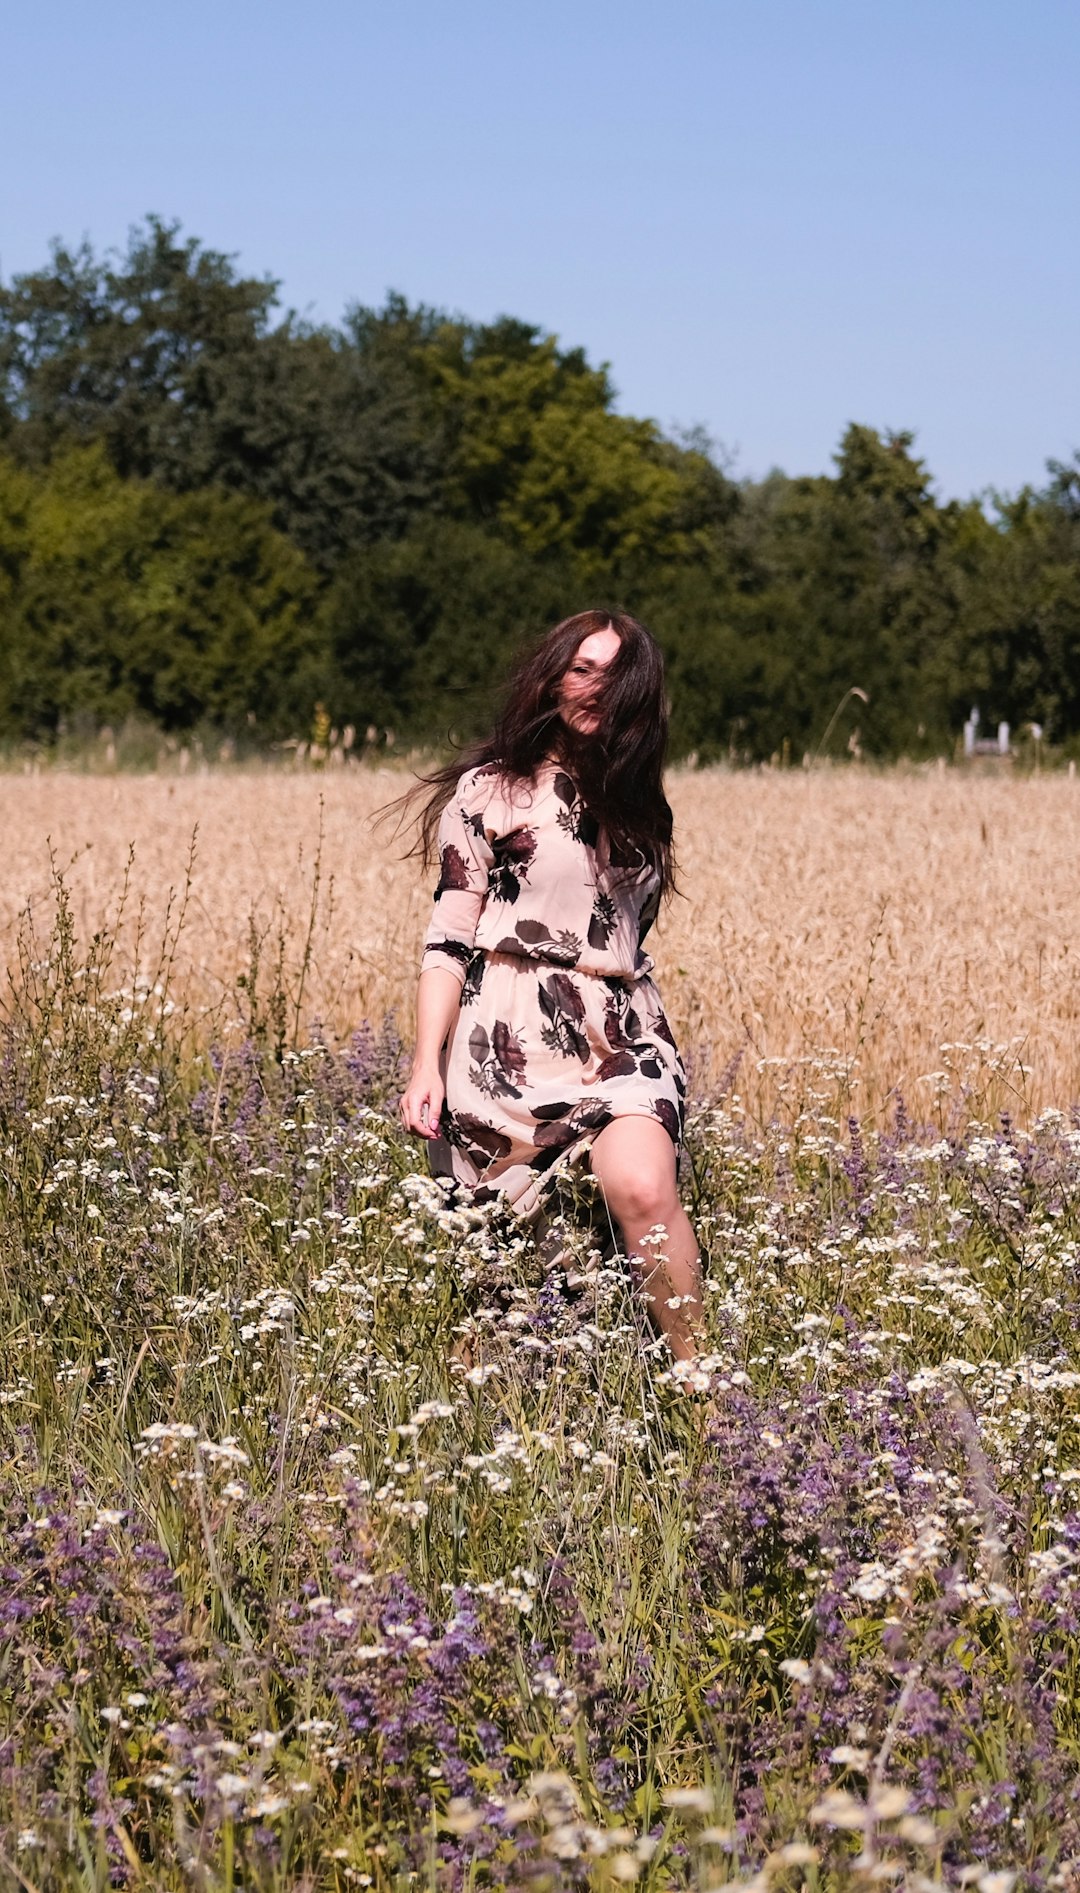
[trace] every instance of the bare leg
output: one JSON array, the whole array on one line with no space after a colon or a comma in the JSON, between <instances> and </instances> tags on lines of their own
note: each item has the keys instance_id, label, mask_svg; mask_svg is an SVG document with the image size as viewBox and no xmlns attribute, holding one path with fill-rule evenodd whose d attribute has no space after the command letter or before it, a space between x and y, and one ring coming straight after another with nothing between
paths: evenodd
<instances>
[{"instance_id":1,"label":"bare leg","mask_svg":"<svg viewBox=\"0 0 1080 1893\"><path fill-rule=\"evenodd\" d=\"M671 1139L658 1121L641 1115L616 1119L597 1134L591 1149L591 1162L609 1210L618 1225L638 1283L645 1289L652 1319L666 1337L676 1360L689 1361L698 1356L702 1317L702 1281L697 1242L677 1190L675 1154ZM679 1299L679 1307L669 1307L671 1299Z\"/></svg>"}]
</instances>

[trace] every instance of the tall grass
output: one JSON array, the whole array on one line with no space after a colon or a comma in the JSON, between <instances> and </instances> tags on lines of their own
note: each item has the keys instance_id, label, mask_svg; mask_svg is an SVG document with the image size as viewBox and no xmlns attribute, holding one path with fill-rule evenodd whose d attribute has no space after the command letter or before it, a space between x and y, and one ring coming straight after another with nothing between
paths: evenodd
<instances>
[{"instance_id":1,"label":"tall grass","mask_svg":"<svg viewBox=\"0 0 1080 1893\"><path fill-rule=\"evenodd\" d=\"M668 1011L682 1041L715 1082L739 1053L738 1094L756 1124L797 1113L817 1060L847 1075L850 1102L867 1122L887 1123L898 1087L919 1114L939 1116L935 1099L965 1088L977 1110L1008 1109L1021 1118L1080 1097L1080 986L1074 970L1080 926L1080 783L1061 775L1005 780L944 774L770 773L677 770L671 781L683 889L651 941ZM226 771L195 776L14 776L4 779L5 844L0 872L0 943L11 953L18 917L29 895L47 926L50 900L46 837L65 871L75 920L88 937L106 920L133 846L132 901L116 935L117 966L131 968L140 902L144 926L160 932L171 890L182 888L193 834L197 835L188 911L173 970L173 997L186 1006L204 1041L230 1026L236 978L250 965L253 937L263 958L280 950L293 1016L303 965L302 1021L321 1020L332 1043L341 1043L364 1018L410 1017L418 947L431 889L370 816L402 787L401 773L373 766L323 774ZM322 886L312 923L312 864L321 845Z\"/></svg>"},{"instance_id":2,"label":"tall grass","mask_svg":"<svg viewBox=\"0 0 1080 1893\"><path fill-rule=\"evenodd\" d=\"M874 1128L851 1109L850 1067L833 1057L770 1068L776 1096L796 1106L759 1126L728 1078L698 1085L683 1178L706 1258L710 1398L680 1392L582 1183L565 1183L567 1259L552 1267L521 1229L447 1203L393 1123L402 1049L393 1026L357 1026L343 1043L299 1029L308 1005L280 939L257 942L203 1052L183 954L193 895L131 955L130 902L87 938L62 873L47 891L48 930L24 918L0 1046L0 1558L0 1875L22 1888L489 1888L929 1885L1072 1888L1080 1872L1077 1796L1078 1351L1074 1307L1080 1252L1080 1128L1051 1108L1021 1128L952 1086L893 1101Z\"/></svg>"}]
</instances>

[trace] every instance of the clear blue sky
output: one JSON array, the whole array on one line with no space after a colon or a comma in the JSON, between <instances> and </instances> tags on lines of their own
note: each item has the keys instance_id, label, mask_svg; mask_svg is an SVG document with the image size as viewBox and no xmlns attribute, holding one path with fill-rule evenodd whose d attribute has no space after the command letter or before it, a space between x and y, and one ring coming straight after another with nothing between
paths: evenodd
<instances>
[{"instance_id":1,"label":"clear blue sky","mask_svg":"<svg viewBox=\"0 0 1080 1893\"><path fill-rule=\"evenodd\" d=\"M0 264L6 277L44 262L53 235L110 248L149 210L171 217L253 273L280 276L287 303L333 321L350 301L380 302L388 288L483 319L509 311L612 364L622 408L672 425L702 423L733 452L739 473L824 471L847 420L911 429L946 496L1042 480L1045 459L1080 449L1080 4L1072 0L555 0L537 7L496 0L191 0L170 9L124 0L9 10L0 137Z\"/></svg>"}]
</instances>

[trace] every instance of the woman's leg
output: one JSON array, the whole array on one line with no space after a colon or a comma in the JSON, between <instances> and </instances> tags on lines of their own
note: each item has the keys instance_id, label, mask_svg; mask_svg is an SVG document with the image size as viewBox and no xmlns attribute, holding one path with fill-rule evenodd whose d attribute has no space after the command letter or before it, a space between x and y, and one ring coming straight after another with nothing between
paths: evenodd
<instances>
[{"instance_id":1,"label":"woman's leg","mask_svg":"<svg viewBox=\"0 0 1080 1893\"><path fill-rule=\"evenodd\" d=\"M702 1278L696 1238L678 1196L675 1151L668 1133L658 1121L641 1115L617 1118L596 1135L591 1148L592 1169L600 1184L610 1213L618 1225L638 1283L644 1288L652 1317L665 1336L677 1361L692 1360L697 1354L702 1315ZM672 1309L668 1301L678 1298L680 1305Z\"/></svg>"}]
</instances>

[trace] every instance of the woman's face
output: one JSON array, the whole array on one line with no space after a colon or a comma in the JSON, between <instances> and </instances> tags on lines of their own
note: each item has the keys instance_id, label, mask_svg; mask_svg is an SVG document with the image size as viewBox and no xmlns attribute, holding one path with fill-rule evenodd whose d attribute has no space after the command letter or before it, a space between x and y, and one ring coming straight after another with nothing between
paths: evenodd
<instances>
[{"instance_id":1,"label":"woman's face","mask_svg":"<svg viewBox=\"0 0 1080 1893\"><path fill-rule=\"evenodd\" d=\"M579 645L560 681L556 695L556 703L563 722L580 734L591 734L596 730L601 717L595 701L605 672L619 650L621 641L617 633L609 627L586 636Z\"/></svg>"}]
</instances>

